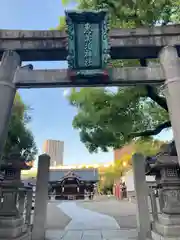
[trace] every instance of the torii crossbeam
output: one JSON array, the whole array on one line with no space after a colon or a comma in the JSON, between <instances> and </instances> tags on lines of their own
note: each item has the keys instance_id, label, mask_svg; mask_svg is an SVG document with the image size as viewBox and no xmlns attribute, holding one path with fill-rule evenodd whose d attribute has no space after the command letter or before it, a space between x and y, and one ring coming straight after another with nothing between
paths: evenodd
<instances>
[{"instance_id":1,"label":"torii crossbeam","mask_svg":"<svg viewBox=\"0 0 180 240\"><path fill-rule=\"evenodd\" d=\"M176 46L180 57L180 24L178 25L174 25L157 27L145 28L123 29L114 29L110 31L109 35L111 47L111 59L129 59L152 58L157 58L160 50L162 48L165 46L170 45ZM17 52L20 56L22 61L53 61L66 60L67 54L68 54L67 47L67 35L64 31L60 31L30 30L32 31L24 30L0 30L0 56L1 58L5 49L10 49Z\"/></svg>"},{"instance_id":2,"label":"torii crossbeam","mask_svg":"<svg viewBox=\"0 0 180 240\"><path fill-rule=\"evenodd\" d=\"M165 79L164 73L160 66L154 67L136 67L118 68L112 69L112 79L102 81L97 79L90 81L86 79L75 81L70 80L68 76L68 69L43 70L33 70L18 68L15 74L14 83L17 88L33 88L66 87L84 87L115 86L131 86L139 84L145 85L143 84L159 85L164 83Z\"/></svg>"}]
</instances>

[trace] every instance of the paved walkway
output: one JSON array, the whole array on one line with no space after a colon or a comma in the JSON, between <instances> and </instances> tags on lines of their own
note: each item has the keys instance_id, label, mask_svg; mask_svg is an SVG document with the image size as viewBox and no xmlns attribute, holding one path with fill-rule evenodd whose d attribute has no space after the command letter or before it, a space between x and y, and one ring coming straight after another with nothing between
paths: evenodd
<instances>
[{"instance_id":1,"label":"paved walkway","mask_svg":"<svg viewBox=\"0 0 180 240\"><path fill-rule=\"evenodd\" d=\"M107 199L107 197L104 201L103 199L100 201L78 201L76 202L79 206L89 210L103 214L109 216L113 217L117 222L119 225L121 229L130 229L134 228L135 229L137 228L136 211L136 205L133 203L126 201L118 201L115 199Z\"/></svg>"},{"instance_id":2,"label":"paved walkway","mask_svg":"<svg viewBox=\"0 0 180 240\"><path fill-rule=\"evenodd\" d=\"M118 224L115 220L115 219L109 216L99 213L86 209L83 208L79 206L74 202L64 202L58 205L58 207L67 215L72 219L68 225L66 226L65 230L99 230L108 229L115 230L120 229L120 228Z\"/></svg>"},{"instance_id":3,"label":"paved walkway","mask_svg":"<svg viewBox=\"0 0 180 240\"><path fill-rule=\"evenodd\" d=\"M92 230L83 231L77 230L79 231L73 230L68 231L58 230L48 230L46 234L46 239L49 240L134 240L137 238L137 234L136 230L132 229L134 230L102 230L104 231Z\"/></svg>"},{"instance_id":4,"label":"paved walkway","mask_svg":"<svg viewBox=\"0 0 180 240\"><path fill-rule=\"evenodd\" d=\"M46 229L60 230L64 230L65 228L71 220L71 218L58 208L59 202L60 201L50 201L47 207L47 216L46 225Z\"/></svg>"},{"instance_id":5,"label":"paved walkway","mask_svg":"<svg viewBox=\"0 0 180 240\"><path fill-rule=\"evenodd\" d=\"M63 202L57 205L57 207L67 215L71 220L67 225L64 230L48 230L46 233L46 238L49 240L61 240L59 239L66 240L119 240L136 239L137 233L135 229L121 230L118 224L114 218L101 213L100 213L86 209L77 205L76 202L71 201L69 202Z\"/></svg>"}]
</instances>

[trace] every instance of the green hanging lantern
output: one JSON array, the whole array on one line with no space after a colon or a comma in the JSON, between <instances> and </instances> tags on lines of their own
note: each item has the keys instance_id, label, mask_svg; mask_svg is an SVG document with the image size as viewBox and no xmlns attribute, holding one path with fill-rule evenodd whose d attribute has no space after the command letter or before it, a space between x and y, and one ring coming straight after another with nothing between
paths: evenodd
<instances>
[{"instance_id":1,"label":"green hanging lantern","mask_svg":"<svg viewBox=\"0 0 180 240\"><path fill-rule=\"evenodd\" d=\"M66 11L66 17L68 40L68 58L67 56L69 74L71 78L76 80L83 79L91 79L96 78L100 79L106 77L108 77L107 64L110 57L110 49L108 33L109 32L108 21L108 15L106 10L102 10L100 11Z\"/></svg>"}]
</instances>

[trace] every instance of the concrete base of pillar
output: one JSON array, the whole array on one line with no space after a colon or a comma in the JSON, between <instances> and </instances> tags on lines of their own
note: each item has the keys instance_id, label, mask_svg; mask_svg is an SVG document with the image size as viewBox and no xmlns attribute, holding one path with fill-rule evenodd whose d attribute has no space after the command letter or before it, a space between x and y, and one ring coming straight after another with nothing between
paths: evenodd
<instances>
[{"instance_id":1,"label":"concrete base of pillar","mask_svg":"<svg viewBox=\"0 0 180 240\"><path fill-rule=\"evenodd\" d=\"M0 219L0 239L3 240L30 240L30 232L27 226L27 225L24 224L24 220L22 218L2 217Z\"/></svg>"},{"instance_id":2,"label":"concrete base of pillar","mask_svg":"<svg viewBox=\"0 0 180 240\"><path fill-rule=\"evenodd\" d=\"M180 236L178 237L171 237L163 236L158 233L154 231L151 232L152 236L152 240L180 240ZM145 239L148 240L150 239Z\"/></svg>"},{"instance_id":3,"label":"concrete base of pillar","mask_svg":"<svg viewBox=\"0 0 180 240\"><path fill-rule=\"evenodd\" d=\"M31 234L32 233L28 232L23 234L22 235L15 238L11 238L13 239L12 240L31 240ZM1 238L1 240L11 240L12 239L7 238Z\"/></svg>"},{"instance_id":4,"label":"concrete base of pillar","mask_svg":"<svg viewBox=\"0 0 180 240\"><path fill-rule=\"evenodd\" d=\"M164 225L179 225L180 227L180 216L179 214L175 215L162 214L158 216L158 219L159 223L163 224Z\"/></svg>"},{"instance_id":5,"label":"concrete base of pillar","mask_svg":"<svg viewBox=\"0 0 180 240\"><path fill-rule=\"evenodd\" d=\"M23 218L6 217L0 217L0 229L3 228L7 227L12 228L14 228L18 226L23 225L23 221L24 222Z\"/></svg>"},{"instance_id":6,"label":"concrete base of pillar","mask_svg":"<svg viewBox=\"0 0 180 240\"><path fill-rule=\"evenodd\" d=\"M180 240L180 216L178 215L170 215L162 214L158 216L158 221L154 222L152 225L152 239L155 240Z\"/></svg>"},{"instance_id":7,"label":"concrete base of pillar","mask_svg":"<svg viewBox=\"0 0 180 240\"><path fill-rule=\"evenodd\" d=\"M164 225L158 222L157 221L154 225L156 231L162 235L163 236L174 237L178 237L180 233L180 225Z\"/></svg>"}]
</instances>

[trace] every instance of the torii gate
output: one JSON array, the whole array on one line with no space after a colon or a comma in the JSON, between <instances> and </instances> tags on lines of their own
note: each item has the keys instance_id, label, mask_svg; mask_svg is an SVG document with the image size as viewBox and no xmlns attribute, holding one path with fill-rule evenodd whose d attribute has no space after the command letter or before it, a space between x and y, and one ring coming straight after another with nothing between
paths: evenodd
<instances>
[{"instance_id":1,"label":"torii gate","mask_svg":"<svg viewBox=\"0 0 180 240\"><path fill-rule=\"evenodd\" d=\"M142 84L151 84L160 85L164 84L167 101L180 163L180 129L179 125L180 113L180 65L178 57L180 54L180 26L157 27L148 29L112 30L110 34L111 48L111 52L108 42L108 32L106 12L103 11L99 12L67 12L66 14L68 29L68 50L66 48L66 35L58 31L16 31L4 30L0 31L0 55L2 55L0 70L0 155L6 139L11 112L16 91L19 88L61 87L108 86L128 86ZM111 69L106 67L110 52L112 59L129 59L156 58L160 56L161 66L149 67L135 67ZM69 70L33 70L31 66L21 68L21 61L60 60L65 60L68 51L68 56ZM82 41L86 42L83 48ZM38 232L38 225L36 227Z\"/></svg>"},{"instance_id":2,"label":"torii gate","mask_svg":"<svg viewBox=\"0 0 180 240\"><path fill-rule=\"evenodd\" d=\"M104 51L103 60L101 50L98 56L101 60L104 69L107 61L106 56L110 53L113 59L157 58L161 49L165 46L175 46L173 47L167 47L162 50L160 59L162 66L148 67L139 67L119 68L111 69L111 77L105 81L94 81L90 80L85 77L79 80L73 81L69 76L69 70L64 69L50 70L33 70L27 67L21 68L21 61L58 60L64 60L67 55L67 50L69 55L73 49L78 52L78 47L74 45L72 41L69 41L69 48L67 48L67 36L64 32L56 31L32 31L0 30L0 56L3 55L0 68L0 153L1 153L5 142L10 114L15 94L17 88L79 87L90 86L125 86L141 84L149 84L162 85L164 82L168 89L168 95L166 90L166 96L170 113L171 120L174 131L174 135L177 147L178 156L180 156L180 130L178 120L180 117L180 110L177 106L180 104L178 85L178 81L180 77L180 73L177 52L180 56L180 25L169 26L165 27L158 27L147 29L129 29L113 30L109 33L111 45L111 49L108 48L108 35L107 20L105 12L101 11L100 13L94 13L94 19L88 18L90 26L94 23L103 23L105 38L103 45L102 43L102 30L100 26L97 32L101 35L95 35L91 44L96 43L100 49ZM81 24L82 17L84 13L80 13L68 12L66 15L69 32L68 39L70 39L70 34L73 24L77 26ZM76 66L70 66L71 69L76 68ZM77 36L77 31L72 33Z\"/></svg>"}]
</instances>

